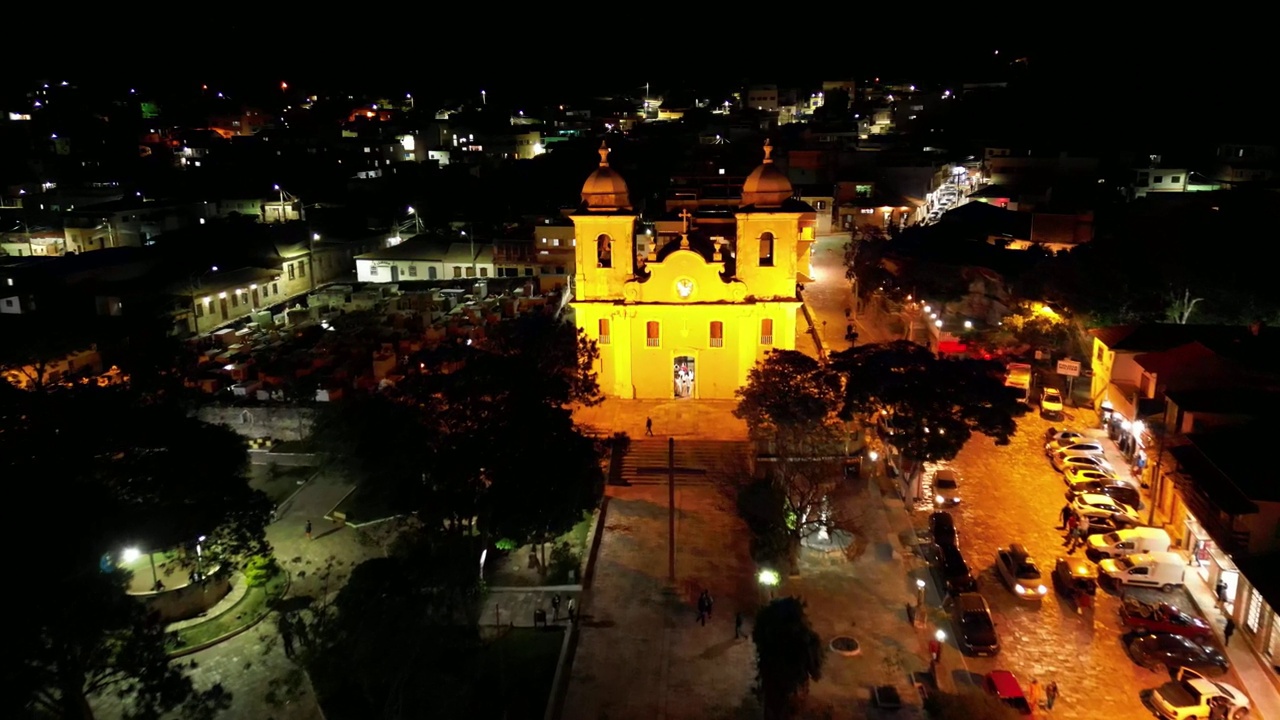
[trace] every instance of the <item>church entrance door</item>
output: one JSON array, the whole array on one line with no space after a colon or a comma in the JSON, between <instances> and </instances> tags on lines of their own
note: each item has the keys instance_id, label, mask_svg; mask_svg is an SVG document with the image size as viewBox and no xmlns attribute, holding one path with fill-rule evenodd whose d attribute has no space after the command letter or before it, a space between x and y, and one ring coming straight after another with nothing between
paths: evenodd
<instances>
[{"instance_id":1,"label":"church entrance door","mask_svg":"<svg viewBox=\"0 0 1280 720\"><path fill-rule=\"evenodd\" d=\"M678 399L694 398L695 366L695 359L691 356L679 356L674 359L673 375L674 397Z\"/></svg>"}]
</instances>

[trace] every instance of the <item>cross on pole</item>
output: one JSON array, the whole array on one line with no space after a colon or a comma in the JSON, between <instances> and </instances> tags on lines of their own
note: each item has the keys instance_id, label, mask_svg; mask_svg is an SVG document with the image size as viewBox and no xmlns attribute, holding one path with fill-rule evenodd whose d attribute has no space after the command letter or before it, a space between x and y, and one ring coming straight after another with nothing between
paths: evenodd
<instances>
[{"instance_id":1,"label":"cross on pole","mask_svg":"<svg viewBox=\"0 0 1280 720\"><path fill-rule=\"evenodd\" d=\"M673 585L676 581L676 544L675 535L676 519L675 482L677 474L688 475L706 475L706 469L696 468L677 467L675 463L675 441L673 437L668 441L668 462L666 468L640 467L635 471L639 474L651 474L666 473L668 477L669 501L669 539L668 568L669 580Z\"/></svg>"}]
</instances>

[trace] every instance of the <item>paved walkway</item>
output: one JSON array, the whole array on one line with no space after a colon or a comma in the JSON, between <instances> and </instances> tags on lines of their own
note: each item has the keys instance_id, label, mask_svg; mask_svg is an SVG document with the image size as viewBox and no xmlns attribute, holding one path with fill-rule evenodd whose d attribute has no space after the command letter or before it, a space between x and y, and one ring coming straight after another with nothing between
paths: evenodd
<instances>
[{"instance_id":1,"label":"paved walkway","mask_svg":"<svg viewBox=\"0 0 1280 720\"><path fill-rule=\"evenodd\" d=\"M571 599L580 606L582 589L580 585L557 586L490 588L485 603L485 607L478 622L485 626L535 627L535 610L545 610L547 623L566 625L568 621L568 604ZM559 595L561 602L558 617L552 606L553 595Z\"/></svg>"},{"instance_id":2,"label":"paved walkway","mask_svg":"<svg viewBox=\"0 0 1280 720\"><path fill-rule=\"evenodd\" d=\"M595 407L575 407L574 420L588 432L603 436L611 435L615 432L624 432L637 439L645 436L645 418L652 418L654 436L660 438L723 440L745 440L748 436L746 424L732 414L737 401L727 400L686 399L642 400L609 398Z\"/></svg>"}]
</instances>

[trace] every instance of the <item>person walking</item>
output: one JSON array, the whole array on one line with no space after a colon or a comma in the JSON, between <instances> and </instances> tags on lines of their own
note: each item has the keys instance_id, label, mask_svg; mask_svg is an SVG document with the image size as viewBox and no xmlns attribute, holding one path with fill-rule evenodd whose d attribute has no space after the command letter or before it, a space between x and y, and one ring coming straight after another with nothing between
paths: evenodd
<instances>
[{"instance_id":1,"label":"person walking","mask_svg":"<svg viewBox=\"0 0 1280 720\"><path fill-rule=\"evenodd\" d=\"M1072 515L1070 503L1065 504L1060 512L1060 524L1057 529L1063 530L1067 529L1068 522Z\"/></svg>"},{"instance_id":2,"label":"person walking","mask_svg":"<svg viewBox=\"0 0 1280 720\"><path fill-rule=\"evenodd\" d=\"M1031 709L1032 717L1039 711L1040 702L1043 696L1041 687L1037 678L1033 678L1027 690L1026 697L1028 704Z\"/></svg>"},{"instance_id":3,"label":"person walking","mask_svg":"<svg viewBox=\"0 0 1280 720\"><path fill-rule=\"evenodd\" d=\"M309 520L307 520L305 526L305 536L307 540L312 540L312 522Z\"/></svg>"},{"instance_id":4,"label":"person walking","mask_svg":"<svg viewBox=\"0 0 1280 720\"><path fill-rule=\"evenodd\" d=\"M284 651L287 658L293 658L295 654L293 625L291 618L287 615L282 615L278 622L278 628L281 638Z\"/></svg>"},{"instance_id":5,"label":"person walking","mask_svg":"<svg viewBox=\"0 0 1280 720\"><path fill-rule=\"evenodd\" d=\"M551 604L553 611L553 622L558 622L561 600L559 593L554 593L551 599Z\"/></svg>"},{"instance_id":6,"label":"person walking","mask_svg":"<svg viewBox=\"0 0 1280 720\"><path fill-rule=\"evenodd\" d=\"M706 612L707 619L710 619L713 607L713 599L708 590L703 589L702 595L705 599Z\"/></svg>"},{"instance_id":7,"label":"person walking","mask_svg":"<svg viewBox=\"0 0 1280 720\"><path fill-rule=\"evenodd\" d=\"M697 608L698 612L697 616L697 620L701 625L705 626L708 612L706 594L705 589L699 596L697 600Z\"/></svg>"},{"instance_id":8,"label":"person walking","mask_svg":"<svg viewBox=\"0 0 1280 720\"><path fill-rule=\"evenodd\" d=\"M1059 694L1059 689L1056 681L1050 681L1045 688L1045 692L1046 710L1052 710Z\"/></svg>"},{"instance_id":9,"label":"person walking","mask_svg":"<svg viewBox=\"0 0 1280 720\"><path fill-rule=\"evenodd\" d=\"M651 417L647 417L645 425L646 429L646 436L653 436L654 434L652 428L653 422Z\"/></svg>"},{"instance_id":10,"label":"person walking","mask_svg":"<svg viewBox=\"0 0 1280 720\"><path fill-rule=\"evenodd\" d=\"M1063 546L1066 547L1072 543L1074 535L1074 529L1078 527L1079 523L1079 517L1073 513L1070 513L1066 520L1065 525L1067 532L1064 538Z\"/></svg>"},{"instance_id":11,"label":"person walking","mask_svg":"<svg viewBox=\"0 0 1280 720\"><path fill-rule=\"evenodd\" d=\"M743 616L740 611L735 614L735 634L734 639L745 638L746 636L742 629L743 627Z\"/></svg>"},{"instance_id":12,"label":"person walking","mask_svg":"<svg viewBox=\"0 0 1280 720\"><path fill-rule=\"evenodd\" d=\"M571 597L568 602L567 607L567 613L570 624L573 624L576 618L576 604L575 599Z\"/></svg>"},{"instance_id":13,"label":"person walking","mask_svg":"<svg viewBox=\"0 0 1280 720\"><path fill-rule=\"evenodd\" d=\"M1215 594L1217 602L1217 606L1220 608L1227 602L1227 585L1223 580L1219 579L1215 586Z\"/></svg>"},{"instance_id":14,"label":"person walking","mask_svg":"<svg viewBox=\"0 0 1280 720\"><path fill-rule=\"evenodd\" d=\"M1236 625L1234 621L1231 617L1227 617L1224 629L1224 647L1229 646L1230 640L1236 629Z\"/></svg>"}]
</instances>

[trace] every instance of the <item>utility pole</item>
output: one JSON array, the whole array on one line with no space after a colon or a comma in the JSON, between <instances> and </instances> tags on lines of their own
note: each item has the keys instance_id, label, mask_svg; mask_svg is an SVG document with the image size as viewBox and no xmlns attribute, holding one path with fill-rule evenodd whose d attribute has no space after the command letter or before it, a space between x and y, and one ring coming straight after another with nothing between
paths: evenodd
<instances>
[{"instance_id":1,"label":"utility pole","mask_svg":"<svg viewBox=\"0 0 1280 720\"><path fill-rule=\"evenodd\" d=\"M675 530L676 526L675 489L675 460L674 456L675 444L674 437L669 437L668 477L669 483L669 545L668 568L669 581L674 588L676 581L676 567Z\"/></svg>"}]
</instances>

